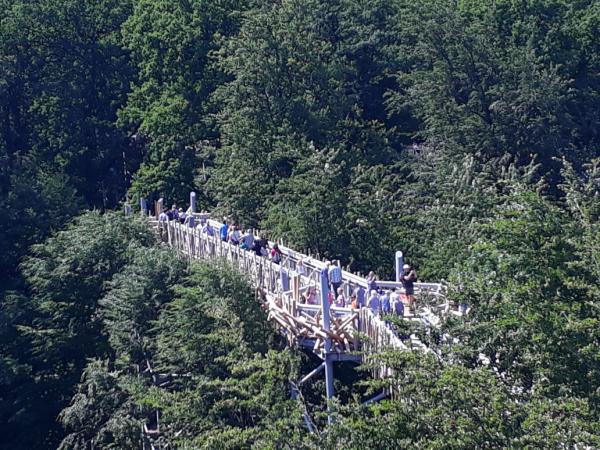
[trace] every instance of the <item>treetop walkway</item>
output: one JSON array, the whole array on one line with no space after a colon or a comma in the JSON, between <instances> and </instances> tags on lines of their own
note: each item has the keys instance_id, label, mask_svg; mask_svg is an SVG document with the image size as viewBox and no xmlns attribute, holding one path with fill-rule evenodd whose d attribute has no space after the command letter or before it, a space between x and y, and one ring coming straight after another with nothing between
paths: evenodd
<instances>
[{"instance_id":1,"label":"treetop walkway","mask_svg":"<svg viewBox=\"0 0 600 450\"><path fill-rule=\"evenodd\" d=\"M293 391L319 373L325 371L327 399L333 398L333 362L350 361L360 362L372 355L388 349L432 351L413 334L409 336L398 336L384 319L365 306L356 309L330 304L328 274L327 266L325 262L282 245L277 245L282 255L279 263L229 242L220 239L219 230L223 223L210 218L210 214L193 212L194 224L208 223L215 231L211 234L203 231L203 227L180 223L178 220L160 221L158 217L149 216L149 223L156 228L162 240L187 258L208 261L226 260L244 274L256 289L268 314L268 318L287 340L289 345L305 349L317 355L324 362L293 386ZM402 320L419 322L429 327L437 327L448 314L462 314L453 310L445 295L444 286L438 283L415 283L415 295L418 300L417 308L404 316ZM365 305L369 283L361 276L342 269L342 286L346 298L352 293L358 296L361 305ZM402 288L401 281L376 281L377 287L385 289ZM381 379L390 375L389 369L381 367L372 374ZM306 303L304 294L309 289L314 290L314 304ZM397 252L396 265L398 278L403 262L401 253ZM158 202L154 211L162 211L162 202ZM382 393L376 400L384 397L387 393ZM143 215L148 213L142 208Z\"/></svg>"}]
</instances>

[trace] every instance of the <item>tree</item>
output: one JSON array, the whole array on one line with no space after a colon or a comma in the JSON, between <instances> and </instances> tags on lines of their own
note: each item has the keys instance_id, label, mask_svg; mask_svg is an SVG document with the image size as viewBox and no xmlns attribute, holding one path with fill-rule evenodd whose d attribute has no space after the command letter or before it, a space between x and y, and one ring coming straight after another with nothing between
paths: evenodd
<instances>
[{"instance_id":1,"label":"tree","mask_svg":"<svg viewBox=\"0 0 600 450\"><path fill-rule=\"evenodd\" d=\"M15 324L21 335L22 345L18 357L31 366L31 376L27 390L35 392L35 396L27 397L28 403L24 408L32 408L35 413L29 423L29 427L39 427L41 434L46 435L46 442L37 442L37 446L51 446L60 440L60 433L56 428L54 418L70 397L88 358L107 356L108 345L98 310L98 302L106 292L107 282L127 264L135 247L152 245L155 237L142 221L120 217L117 213L101 215L97 212L89 212L79 217L66 228L45 241L32 247L32 254L24 261L22 268L29 291L29 298L22 298L20 308L27 312L18 318L19 322Z\"/></svg>"},{"instance_id":2,"label":"tree","mask_svg":"<svg viewBox=\"0 0 600 450\"><path fill-rule=\"evenodd\" d=\"M209 54L216 50L219 38L233 33L237 26L236 12L244 8L245 1L231 0L226 2L193 0L174 4L165 0L143 0L135 3L134 11L123 27L123 42L132 53L138 75L125 107L120 112L120 123L139 138L144 138L144 152L142 165L135 175L130 191L136 197L164 197L181 202L194 187L195 170L199 164L197 152L202 142L215 137L210 123L207 119L208 97L223 78L222 74L209 63Z\"/></svg>"},{"instance_id":3,"label":"tree","mask_svg":"<svg viewBox=\"0 0 600 450\"><path fill-rule=\"evenodd\" d=\"M91 446L110 449L139 448L142 439L141 430L142 421L136 418L134 412L136 408L128 395L127 388L122 386L123 380L118 373L109 371L107 365L97 360L89 362L84 370L76 393L71 400L71 404L60 413L59 420L70 433L61 442L59 449L87 449Z\"/></svg>"},{"instance_id":4,"label":"tree","mask_svg":"<svg viewBox=\"0 0 600 450\"><path fill-rule=\"evenodd\" d=\"M581 266L577 249L572 243L574 229L566 213L535 192L516 188L505 205L499 206L493 221L481 224L477 240L471 247L471 255L453 277L460 289L454 298L474 306L474 312L469 318L464 337L472 352L471 362L475 361L478 352L485 354L507 384L525 395L534 391L539 395L543 393L551 398L564 394L587 397L597 390L598 359L597 332L598 315L593 305L595 301L587 286L591 273Z\"/></svg>"}]
</instances>

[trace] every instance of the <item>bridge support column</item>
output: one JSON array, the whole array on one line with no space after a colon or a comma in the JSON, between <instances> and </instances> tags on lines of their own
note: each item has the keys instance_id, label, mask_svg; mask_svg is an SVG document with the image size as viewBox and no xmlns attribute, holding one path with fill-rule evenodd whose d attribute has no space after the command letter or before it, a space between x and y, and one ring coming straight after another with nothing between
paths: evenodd
<instances>
[{"instance_id":1,"label":"bridge support column","mask_svg":"<svg viewBox=\"0 0 600 450\"><path fill-rule=\"evenodd\" d=\"M332 359L330 355L332 345L331 338L327 338L325 341L324 350L324 360L326 384L326 394L328 405L328 424L332 424L333 420L329 403L334 395L334 386L333 363ZM330 329L330 308L328 295L329 291L328 282L328 273L327 268L323 268L320 275L322 312L323 326L324 330L329 331Z\"/></svg>"},{"instance_id":2,"label":"bridge support column","mask_svg":"<svg viewBox=\"0 0 600 450\"><path fill-rule=\"evenodd\" d=\"M379 401L384 399L387 395L387 394L384 389L384 391L371 398L363 403L365 405L367 405L373 403L379 402Z\"/></svg>"}]
</instances>

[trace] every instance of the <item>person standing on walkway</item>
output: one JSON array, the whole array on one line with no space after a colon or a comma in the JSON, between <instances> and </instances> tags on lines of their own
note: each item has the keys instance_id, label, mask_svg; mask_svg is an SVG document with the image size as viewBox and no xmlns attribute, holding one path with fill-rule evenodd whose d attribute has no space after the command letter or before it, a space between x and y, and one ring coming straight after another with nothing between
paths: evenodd
<instances>
[{"instance_id":1,"label":"person standing on walkway","mask_svg":"<svg viewBox=\"0 0 600 450\"><path fill-rule=\"evenodd\" d=\"M220 228L219 233L221 241L227 241L229 228L227 222L226 218L223 219L223 224Z\"/></svg>"},{"instance_id":2,"label":"person standing on walkway","mask_svg":"<svg viewBox=\"0 0 600 450\"><path fill-rule=\"evenodd\" d=\"M380 296L381 312L383 314L390 314L391 310L390 296L388 291L383 291Z\"/></svg>"},{"instance_id":3,"label":"person standing on walkway","mask_svg":"<svg viewBox=\"0 0 600 450\"><path fill-rule=\"evenodd\" d=\"M236 225L232 227L232 231L230 235L230 242L231 244L236 246L240 244L241 238L241 234L238 226Z\"/></svg>"},{"instance_id":4,"label":"person standing on walkway","mask_svg":"<svg viewBox=\"0 0 600 450\"><path fill-rule=\"evenodd\" d=\"M391 304L394 314L400 317L404 317L404 304L403 302L397 294L395 297L392 297Z\"/></svg>"},{"instance_id":5,"label":"person standing on walkway","mask_svg":"<svg viewBox=\"0 0 600 450\"><path fill-rule=\"evenodd\" d=\"M280 264L281 262L282 253L280 249L279 248L277 243L274 243L270 253L270 257L273 263Z\"/></svg>"},{"instance_id":6,"label":"person standing on walkway","mask_svg":"<svg viewBox=\"0 0 600 450\"><path fill-rule=\"evenodd\" d=\"M357 310L360 309L361 306L360 306L358 298L356 294L354 292L350 298L350 307Z\"/></svg>"},{"instance_id":7,"label":"person standing on walkway","mask_svg":"<svg viewBox=\"0 0 600 450\"><path fill-rule=\"evenodd\" d=\"M251 229L248 229L242 238L243 244L244 248L250 251L253 247L254 241L254 235Z\"/></svg>"},{"instance_id":8,"label":"person standing on walkway","mask_svg":"<svg viewBox=\"0 0 600 450\"><path fill-rule=\"evenodd\" d=\"M178 220L178 212L177 208L175 204L173 204L171 209L167 212L168 220L170 221L174 220Z\"/></svg>"},{"instance_id":9,"label":"person standing on walkway","mask_svg":"<svg viewBox=\"0 0 600 450\"><path fill-rule=\"evenodd\" d=\"M160 237L162 239L166 231L167 224L169 220L167 213L164 210L160 212L158 220L158 225Z\"/></svg>"},{"instance_id":10,"label":"person standing on walkway","mask_svg":"<svg viewBox=\"0 0 600 450\"><path fill-rule=\"evenodd\" d=\"M164 210L160 212L159 218L159 222L162 223L167 222L169 219L167 214Z\"/></svg>"},{"instance_id":11,"label":"person standing on walkway","mask_svg":"<svg viewBox=\"0 0 600 450\"><path fill-rule=\"evenodd\" d=\"M304 276L306 273L304 262L302 258L300 259L299 259L296 265L296 271L300 276Z\"/></svg>"},{"instance_id":12,"label":"person standing on walkway","mask_svg":"<svg viewBox=\"0 0 600 450\"><path fill-rule=\"evenodd\" d=\"M184 222L189 228L195 228L196 224L195 223L195 217L191 212L186 214Z\"/></svg>"},{"instance_id":13,"label":"person standing on walkway","mask_svg":"<svg viewBox=\"0 0 600 450\"><path fill-rule=\"evenodd\" d=\"M346 301L342 287L339 287L336 292L337 292L337 295L335 303L337 307L345 307L346 305Z\"/></svg>"},{"instance_id":14,"label":"person standing on walkway","mask_svg":"<svg viewBox=\"0 0 600 450\"><path fill-rule=\"evenodd\" d=\"M403 269L403 274L401 278L402 285L403 285L410 310L413 315L415 312L414 284L417 279L417 275L414 269L413 270L409 264L404 264Z\"/></svg>"},{"instance_id":15,"label":"person standing on walkway","mask_svg":"<svg viewBox=\"0 0 600 450\"><path fill-rule=\"evenodd\" d=\"M214 231L212 227L208 221L204 219L202 222L202 233L206 234L211 237L214 236Z\"/></svg>"},{"instance_id":16,"label":"person standing on walkway","mask_svg":"<svg viewBox=\"0 0 600 450\"><path fill-rule=\"evenodd\" d=\"M342 272L340 266L340 261L335 259L329 267L328 272L328 279L330 284L330 288L332 292L337 293L342 284Z\"/></svg>"},{"instance_id":17,"label":"person standing on walkway","mask_svg":"<svg viewBox=\"0 0 600 450\"><path fill-rule=\"evenodd\" d=\"M374 315L378 315L380 310L380 300L376 290L371 290L368 302L368 307L370 308Z\"/></svg>"},{"instance_id":18,"label":"person standing on walkway","mask_svg":"<svg viewBox=\"0 0 600 450\"><path fill-rule=\"evenodd\" d=\"M377 278L376 274L372 271L370 271L367 277L367 292L371 293L370 292L377 289L377 285L376 284Z\"/></svg>"}]
</instances>

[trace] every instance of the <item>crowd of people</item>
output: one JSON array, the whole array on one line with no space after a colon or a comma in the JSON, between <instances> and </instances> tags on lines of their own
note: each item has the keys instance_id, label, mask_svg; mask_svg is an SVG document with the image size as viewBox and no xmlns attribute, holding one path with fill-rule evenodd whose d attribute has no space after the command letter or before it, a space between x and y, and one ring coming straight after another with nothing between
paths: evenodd
<instances>
[{"instance_id":1,"label":"crowd of people","mask_svg":"<svg viewBox=\"0 0 600 450\"><path fill-rule=\"evenodd\" d=\"M402 288L384 289L378 286L378 279L375 273L371 271L367 277L367 286L366 293L361 293L361 287L356 287L349 296L345 295L343 275L340 260L326 261L328 283L329 287L328 300L331 305L356 309L367 306L376 315L394 314L400 316L405 315L405 306L413 312L415 306L414 287L417 277L415 270L409 264L404 264L401 278ZM257 256L266 257L275 263L280 265L284 256L276 242L271 247L266 241L255 235L251 229L244 230L234 223L224 218L221 225L216 230L207 219L201 218L198 225L190 209L185 211L173 204L170 210L160 212L159 223L165 223L171 221L176 221L191 228L199 227L202 233L211 236L217 236L223 241L238 246L242 249L255 252ZM309 286L302 295L301 301L310 304L319 304L316 286ZM303 259L298 259L295 265L295 272L302 276L306 276L306 267Z\"/></svg>"},{"instance_id":2,"label":"crowd of people","mask_svg":"<svg viewBox=\"0 0 600 450\"><path fill-rule=\"evenodd\" d=\"M239 247L245 250L256 252L256 256L267 257L275 263L279 264L282 262L283 254L276 243L270 246L268 242L253 234L253 230L249 229L244 230L234 223L226 218L224 218L221 224L216 230L206 218L201 218L197 224L195 218L189 207L185 213L182 209L173 204L170 210L162 211L159 215L159 224L176 221L191 228L199 227L202 233L211 236L217 236L223 241Z\"/></svg>"},{"instance_id":3,"label":"crowd of people","mask_svg":"<svg viewBox=\"0 0 600 450\"><path fill-rule=\"evenodd\" d=\"M355 288L349 296L345 296L340 260L326 262L329 287L328 301L332 305L355 309L366 307L370 308L373 313L378 316L392 314L404 317L406 306L413 312L415 307L414 286L417 279L416 271L406 263L403 267L403 272L401 278L402 288L398 289L394 287L387 290L377 286L378 279L374 272L370 272L367 277L367 287L366 294L360 295L360 287ZM311 286L303 294L302 301L309 304L318 304L316 287ZM300 259L299 264L303 264Z\"/></svg>"}]
</instances>

